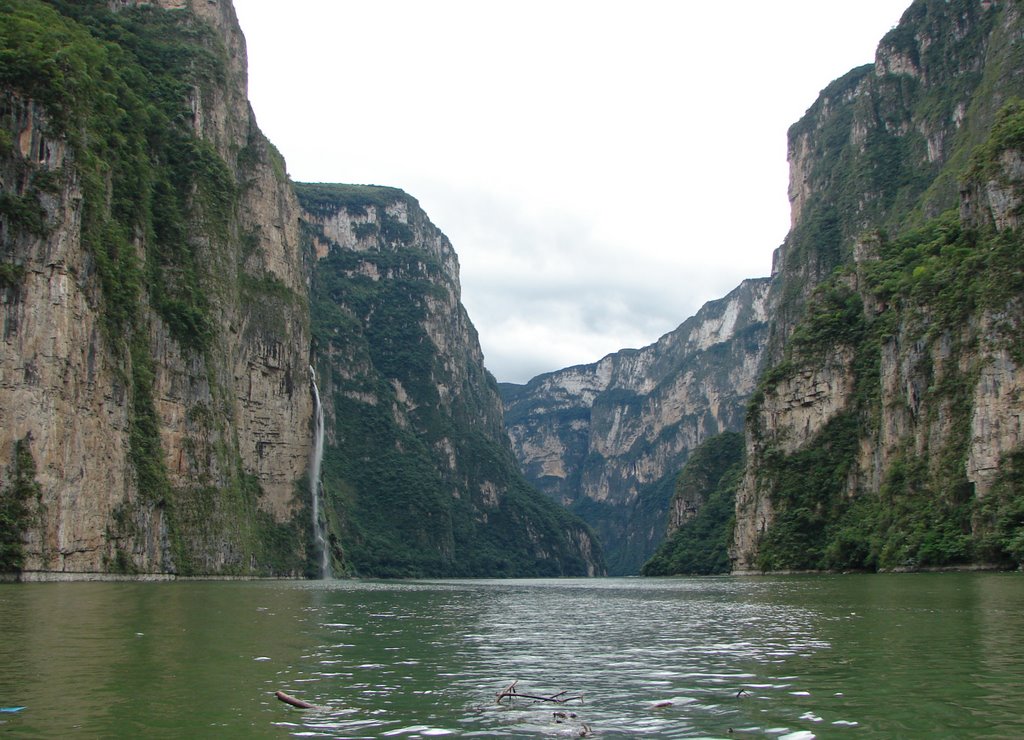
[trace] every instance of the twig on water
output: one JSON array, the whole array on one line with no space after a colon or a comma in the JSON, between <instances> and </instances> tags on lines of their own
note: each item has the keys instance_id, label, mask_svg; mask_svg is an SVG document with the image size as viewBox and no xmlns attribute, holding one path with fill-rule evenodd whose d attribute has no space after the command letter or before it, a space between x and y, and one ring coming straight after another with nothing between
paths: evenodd
<instances>
[{"instance_id":1,"label":"twig on water","mask_svg":"<svg viewBox=\"0 0 1024 740\"><path fill-rule=\"evenodd\" d=\"M566 696L567 691L562 691L550 696L545 696L521 693L517 689L518 680L516 680L502 691L496 694L497 703L501 703L505 698L509 699L510 703L513 698L524 698L539 702L551 702L561 704L576 700L583 702L583 696Z\"/></svg>"}]
</instances>

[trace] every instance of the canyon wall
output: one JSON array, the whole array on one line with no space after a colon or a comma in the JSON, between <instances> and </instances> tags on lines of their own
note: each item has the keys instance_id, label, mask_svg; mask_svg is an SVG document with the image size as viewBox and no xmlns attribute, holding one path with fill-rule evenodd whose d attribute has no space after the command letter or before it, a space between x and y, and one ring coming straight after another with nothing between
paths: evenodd
<instances>
[{"instance_id":1,"label":"canyon wall","mask_svg":"<svg viewBox=\"0 0 1024 740\"><path fill-rule=\"evenodd\" d=\"M86 30L94 9L77 7L78 16L60 15L41 3L25 4L7 19L8 31L21 39L26 70L11 69L4 81L2 120L7 146L0 164L3 183L3 350L0 360L0 459L10 460L15 443L23 439L35 461L39 492L33 524L28 530L25 570L227 572L291 571L300 557L265 551L259 533L286 526L295 508L293 485L307 466L311 405L306 383L309 330L297 208L279 156L258 131L245 98L245 48L230 3L195 2L201 21L189 10L130 7L99 17L118 44ZM61 50L69 71L51 70L43 57ZM160 83L175 84L177 96L161 98Z\"/></svg>"},{"instance_id":2,"label":"canyon wall","mask_svg":"<svg viewBox=\"0 0 1024 740\"><path fill-rule=\"evenodd\" d=\"M593 364L574 367L539 376L522 386L503 384L505 418L516 455L531 483L594 527L606 552L610 573L636 573L664 535L675 478L691 451L712 435L742 429L746 401L755 386L767 337L769 279L753 279L745 281L723 299L709 303L679 327L646 348L616 352Z\"/></svg>"},{"instance_id":3,"label":"canyon wall","mask_svg":"<svg viewBox=\"0 0 1024 740\"><path fill-rule=\"evenodd\" d=\"M328 424L324 482L337 564L358 573L533 576L596 575L605 571L599 549L583 523L530 488L518 470L503 426L501 402L495 381L485 369L476 331L462 306L457 257L448 239L429 220L414 198L392 188L308 184L298 186L317 260L313 286L314 341Z\"/></svg>"},{"instance_id":4,"label":"canyon wall","mask_svg":"<svg viewBox=\"0 0 1024 740\"><path fill-rule=\"evenodd\" d=\"M409 196L392 190L331 185L302 210L281 156L259 130L247 100L245 44L230 0L93 1L15 0L0 22L0 298L3 324L0 380L0 569L39 574L313 575L317 572L308 471L314 430L311 365L318 369L329 421L323 480L328 500L328 538L337 573L361 575L591 575L603 572L600 552L585 525L532 491L518 473L502 427L500 399L459 296L457 255Z\"/></svg>"},{"instance_id":5,"label":"canyon wall","mask_svg":"<svg viewBox=\"0 0 1024 740\"><path fill-rule=\"evenodd\" d=\"M1021 170L1022 19L1017 4L1009 2L934 2L916 1L879 45L874 65L858 69L832 84L790 132L792 230L777 255L771 298L774 308L768 368L753 399L746 429L746 468L736 494L736 522L732 550L735 570L822 569L898 569L983 563L1009 565L1024 558L1020 545L1021 367L1021 271L1024 261L1019 229Z\"/></svg>"}]
</instances>

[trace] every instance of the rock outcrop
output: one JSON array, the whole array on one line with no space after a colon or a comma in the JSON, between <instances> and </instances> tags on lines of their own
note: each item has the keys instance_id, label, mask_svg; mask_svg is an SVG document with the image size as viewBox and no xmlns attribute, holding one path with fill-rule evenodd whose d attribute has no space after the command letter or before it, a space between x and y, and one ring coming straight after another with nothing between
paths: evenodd
<instances>
[{"instance_id":1,"label":"rock outcrop","mask_svg":"<svg viewBox=\"0 0 1024 740\"><path fill-rule=\"evenodd\" d=\"M737 492L733 554L735 570L907 568L1020 561L1022 419L1020 329L1022 317L1020 272L1024 253L1020 236L1021 106L1012 100L1024 92L1024 70L1020 65L1021 12L1015 3L918 0L880 44L874 65L858 69L831 85L790 133L792 231L777 255L771 299L774 308L770 364L752 404L747 427L746 471Z\"/></svg>"},{"instance_id":2,"label":"rock outcrop","mask_svg":"<svg viewBox=\"0 0 1024 740\"><path fill-rule=\"evenodd\" d=\"M614 353L593 364L574 367L539 376L522 386L502 384L506 422L513 447L528 479L554 500L580 514L596 531L604 547L610 573L636 573L664 535L675 478L691 451L712 435L742 429L745 405L756 384L767 336L768 279L747 280L724 298L707 304L694 316L647 348Z\"/></svg>"}]
</instances>

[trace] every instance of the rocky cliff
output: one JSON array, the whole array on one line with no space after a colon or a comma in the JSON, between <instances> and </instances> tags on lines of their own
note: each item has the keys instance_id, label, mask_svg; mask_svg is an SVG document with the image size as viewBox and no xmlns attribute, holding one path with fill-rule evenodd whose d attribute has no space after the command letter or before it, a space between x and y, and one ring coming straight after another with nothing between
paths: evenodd
<instances>
[{"instance_id":1,"label":"rocky cliff","mask_svg":"<svg viewBox=\"0 0 1024 740\"><path fill-rule=\"evenodd\" d=\"M498 386L485 368L476 333L461 303L457 256L447 238L431 223L414 198L396 189L365 186L301 185L297 187L316 258L312 290L316 363L329 423L323 480L336 566L352 572L408 576L434 575L479 576L595 575L604 572L599 550L583 523L530 488L519 472L504 431Z\"/></svg>"},{"instance_id":2,"label":"rocky cliff","mask_svg":"<svg viewBox=\"0 0 1024 740\"><path fill-rule=\"evenodd\" d=\"M878 47L875 63L855 69L828 86L789 134L791 231L775 255L771 280L759 286L760 322L746 350L731 351L710 382L686 366L657 365L662 358L689 356L665 342L611 356L594 365L563 370L506 390L506 414L517 455L538 487L591 520L608 549L612 572L631 572L666 530L668 538L644 573L711 572L725 568L725 536L734 570L907 568L985 563L1008 565L1024 560L1024 507L1020 336L1024 259L1020 234L1024 75L1021 11L1017 3L969 0L916 0ZM745 454L737 455L731 438L711 435L743 425ZM691 465L679 472L690 453L707 438ZM735 499L735 527L724 513ZM732 387L733 396L723 405L722 388Z\"/></svg>"},{"instance_id":3,"label":"rocky cliff","mask_svg":"<svg viewBox=\"0 0 1024 740\"><path fill-rule=\"evenodd\" d=\"M99 3L10 3L4 8L0 178L0 235L3 245L3 350L0 360L0 458L11 461L15 443L22 440L34 459L39 491L27 537L25 569L66 571L287 572L301 562L301 545L290 554L267 549L271 532L285 528L294 508L293 485L307 467L311 405L304 381L310 335L296 206L279 157L258 131L245 98L245 47L229 3L166 3L172 10L122 3L116 13Z\"/></svg>"},{"instance_id":4,"label":"rocky cliff","mask_svg":"<svg viewBox=\"0 0 1024 740\"><path fill-rule=\"evenodd\" d=\"M898 568L1021 561L1024 501L1019 472L1022 449L1021 282L1024 254L1019 227L1023 117L1015 97L1024 94L1023 22L1017 3L918 0L879 45L875 63L833 82L790 133L792 230L777 255L771 298L774 310L770 364L751 405L746 432L746 468L738 490L732 555L736 569Z\"/></svg>"},{"instance_id":5,"label":"rocky cliff","mask_svg":"<svg viewBox=\"0 0 1024 740\"><path fill-rule=\"evenodd\" d=\"M6 0L0 9L0 289L3 327L0 372L0 570L196 574L299 574L308 570L312 551L308 469L314 429L309 365L319 367L332 424L324 473L337 564L350 572L378 574L584 574L602 571L585 526L541 499L517 476L501 428L500 403L459 298L455 252L407 195L374 190L373 203L315 204L303 215L281 157L259 131L246 98L246 49L230 0L82 1Z\"/></svg>"},{"instance_id":6,"label":"rocky cliff","mask_svg":"<svg viewBox=\"0 0 1024 740\"><path fill-rule=\"evenodd\" d=\"M610 573L636 573L664 535L675 479L691 451L709 437L742 428L746 401L755 386L767 337L768 279L747 280L724 298L707 304L694 316L647 348L614 353L593 364L574 367L539 376L523 386L503 384L505 416L513 447L528 479L554 500L582 516L595 529L604 547Z\"/></svg>"}]
</instances>

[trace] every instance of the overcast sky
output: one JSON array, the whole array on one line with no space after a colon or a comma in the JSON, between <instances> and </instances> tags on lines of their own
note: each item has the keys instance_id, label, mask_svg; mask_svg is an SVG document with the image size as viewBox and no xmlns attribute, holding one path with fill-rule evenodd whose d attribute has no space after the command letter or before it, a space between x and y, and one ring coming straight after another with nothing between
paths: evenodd
<instances>
[{"instance_id":1,"label":"overcast sky","mask_svg":"<svg viewBox=\"0 0 1024 740\"><path fill-rule=\"evenodd\" d=\"M722 1L486 0L233 0L249 47L249 93L260 127L284 154L293 180L395 185L417 198L435 224L450 238L460 258L463 301L480 335L487 366L500 381L524 382L538 373L594 361L618 349L648 345L695 313L704 302L723 296L744 278L770 274L772 253L788 232L786 134L826 84L854 67L873 61L877 42L899 19L910 0L744 0Z\"/></svg>"}]
</instances>

